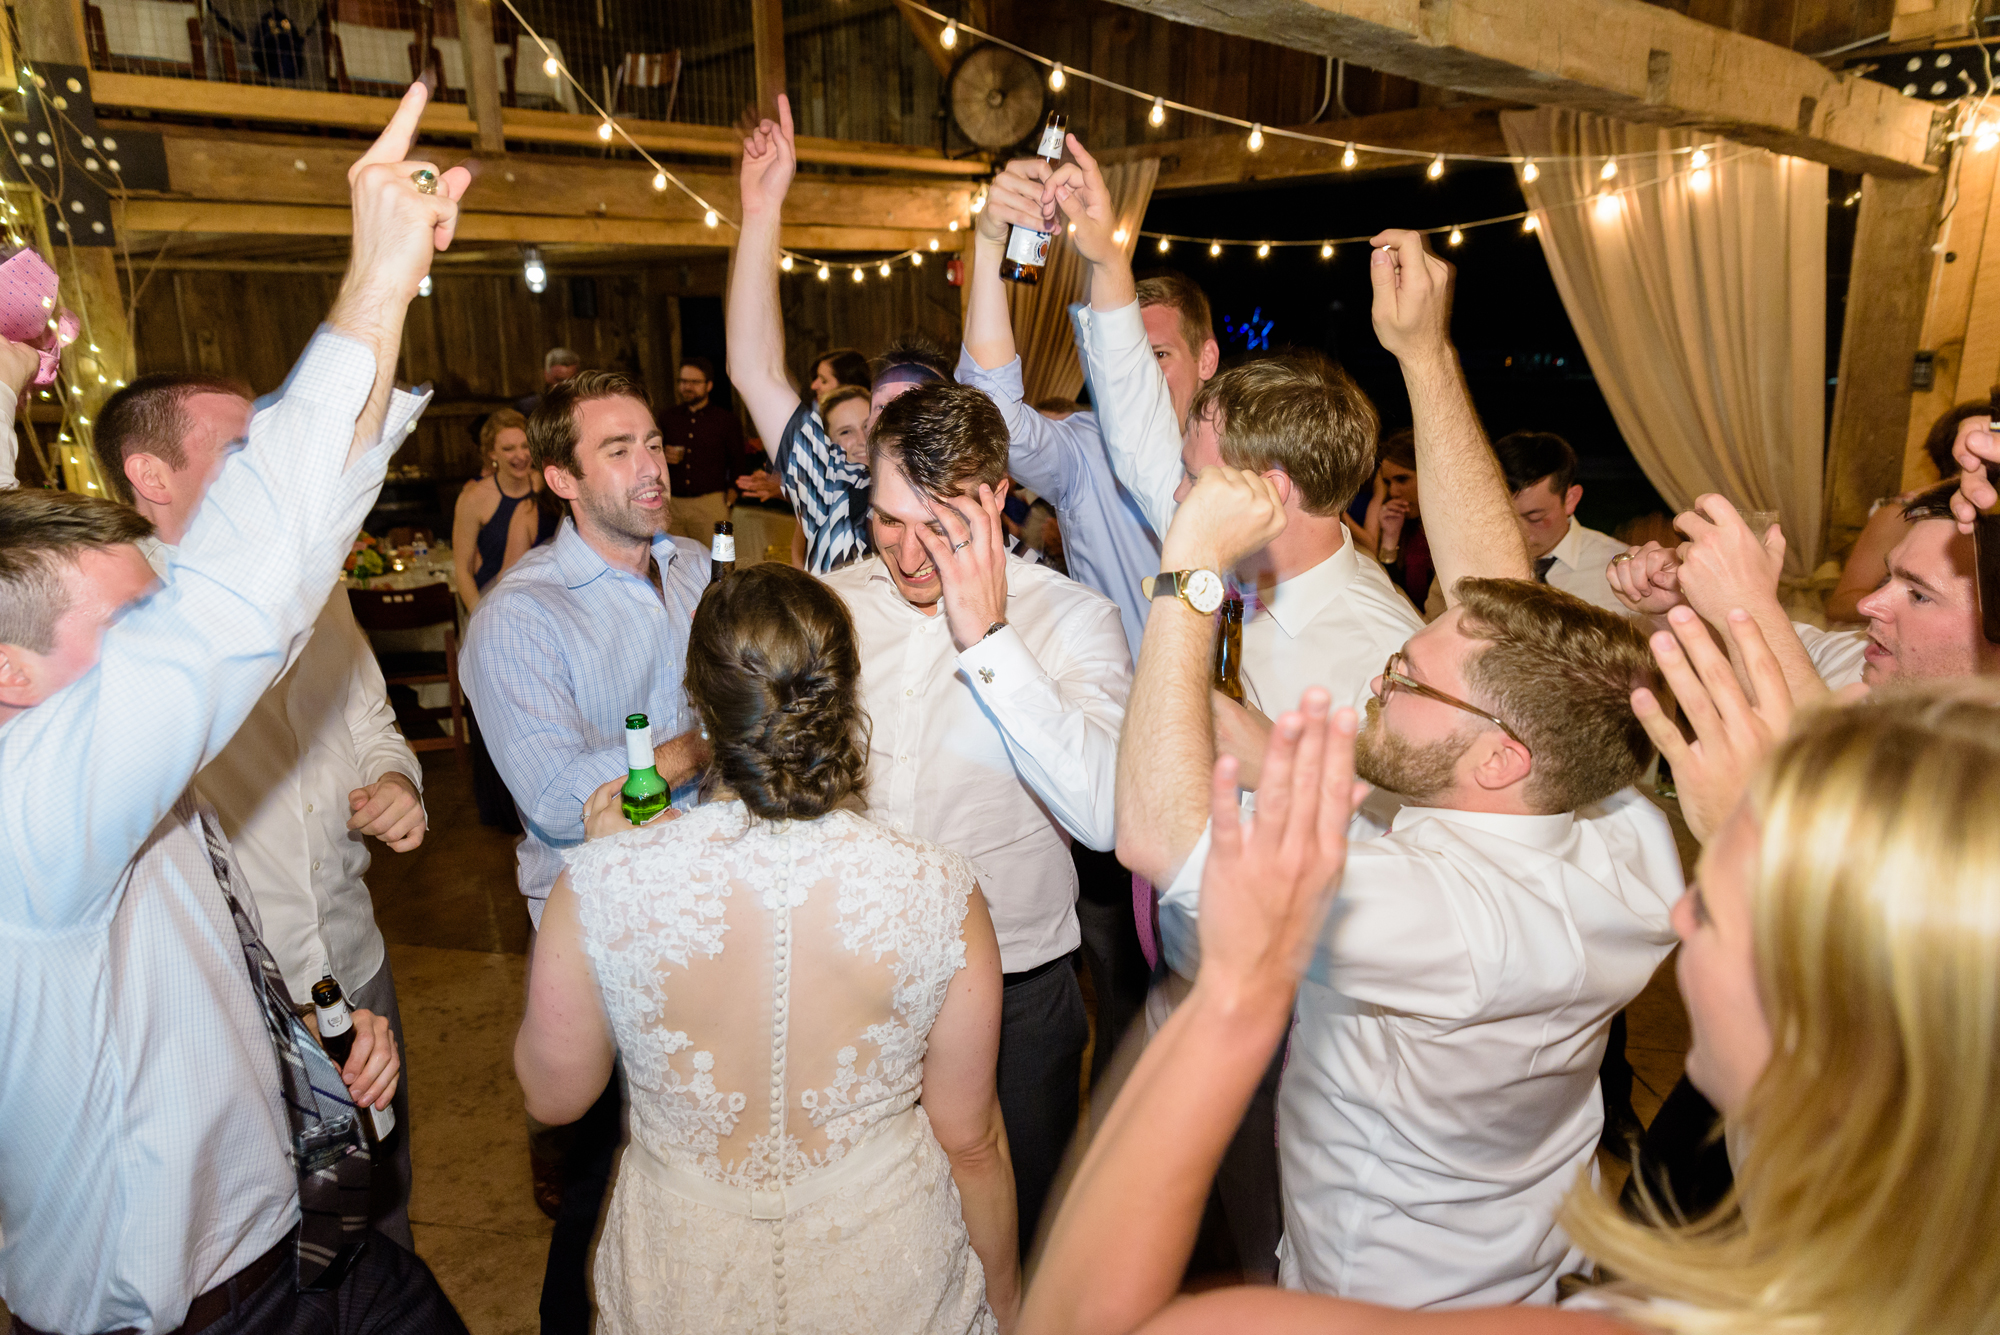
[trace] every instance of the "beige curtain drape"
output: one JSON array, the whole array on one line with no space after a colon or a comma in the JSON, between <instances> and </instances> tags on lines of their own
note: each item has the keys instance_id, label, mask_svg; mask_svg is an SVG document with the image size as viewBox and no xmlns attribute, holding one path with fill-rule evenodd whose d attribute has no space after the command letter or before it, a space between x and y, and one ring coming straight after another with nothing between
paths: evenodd
<instances>
[{"instance_id":1,"label":"beige curtain drape","mask_svg":"<svg viewBox=\"0 0 2000 1335\"><path fill-rule=\"evenodd\" d=\"M1083 385L1083 369L1076 352L1067 306L1086 297L1087 264L1060 236L1050 246L1050 257L1039 284L1031 286L1008 284L1011 316L1023 367L1025 398L1030 405L1050 398L1075 399ZM1104 165L1102 170L1119 222L1126 230L1125 250L1129 259L1136 251L1139 230L1158 176L1158 157Z\"/></svg>"},{"instance_id":2,"label":"beige curtain drape","mask_svg":"<svg viewBox=\"0 0 2000 1335\"><path fill-rule=\"evenodd\" d=\"M1788 542L1786 575L1794 581L1812 572L1822 549L1826 167L1685 131L1635 125L1544 107L1499 118L1511 152L1536 159L1583 154L1584 161L1538 161L1539 179L1522 187L1538 219L1541 247L1601 391L1639 464L1670 505L1684 510L1700 492L1721 492L1742 508L1777 510ZM1670 150L1709 145L1706 187L1692 179L1690 155ZM1607 184L1600 176L1604 158L1620 153L1618 175ZM1610 205L1597 202L1607 185L1625 189Z\"/></svg>"}]
</instances>

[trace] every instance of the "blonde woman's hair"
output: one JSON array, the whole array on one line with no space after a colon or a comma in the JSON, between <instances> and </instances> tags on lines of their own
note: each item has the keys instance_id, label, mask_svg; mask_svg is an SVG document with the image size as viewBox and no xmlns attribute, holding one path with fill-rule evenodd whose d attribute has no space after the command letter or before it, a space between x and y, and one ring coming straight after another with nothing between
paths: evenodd
<instances>
[{"instance_id":1,"label":"blonde woman's hair","mask_svg":"<svg viewBox=\"0 0 2000 1335\"><path fill-rule=\"evenodd\" d=\"M2000 1330L2000 979L2000 683L1971 679L1882 692L1863 704L1808 716L1754 777L1748 797L1762 832L1751 894L1757 980L1774 1040L1773 1055L1731 1130L1740 1135L1735 1191L1708 1218L1650 1229L1627 1220L1602 1196L1579 1190L1563 1218L1574 1240L1631 1290L1690 1306L1647 1306L1628 1315L1650 1326L1718 1332L1800 1330L1822 1335L1949 1335Z\"/></svg>"}]
</instances>

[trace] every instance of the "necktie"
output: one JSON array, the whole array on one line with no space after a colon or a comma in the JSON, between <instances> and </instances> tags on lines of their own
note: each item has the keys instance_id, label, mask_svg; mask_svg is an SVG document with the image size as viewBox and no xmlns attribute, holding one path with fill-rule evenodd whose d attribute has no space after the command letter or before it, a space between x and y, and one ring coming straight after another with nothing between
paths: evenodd
<instances>
[{"instance_id":1,"label":"necktie","mask_svg":"<svg viewBox=\"0 0 2000 1335\"><path fill-rule=\"evenodd\" d=\"M1534 561L1534 578L1537 583L1548 584L1548 573L1557 559L1551 555L1538 558Z\"/></svg>"},{"instance_id":2,"label":"necktie","mask_svg":"<svg viewBox=\"0 0 2000 1335\"><path fill-rule=\"evenodd\" d=\"M332 1288L366 1242L372 1157L355 1108L337 1066L296 1014L281 972L233 891L227 846L205 812L200 818L212 868L238 931L250 976L278 1062L299 1185L301 1220L298 1238L298 1282L301 1289Z\"/></svg>"}]
</instances>

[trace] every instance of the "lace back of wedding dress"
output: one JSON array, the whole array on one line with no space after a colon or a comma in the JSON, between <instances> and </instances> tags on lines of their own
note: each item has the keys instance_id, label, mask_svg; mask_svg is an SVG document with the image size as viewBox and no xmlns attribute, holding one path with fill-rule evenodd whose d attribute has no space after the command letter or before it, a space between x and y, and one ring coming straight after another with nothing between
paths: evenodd
<instances>
[{"instance_id":1,"label":"lace back of wedding dress","mask_svg":"<svg viewBox=\"0 0 2000 1335\"><path fill-rule=\"evenodd\" d=\"M569 863L585 936L631 1091L633 1134L660 1161L728 1186L758 1190L789 1187L832 1165L918 1098L928 1031L965 956L960 932L973 879L964 860L841 811L807 822L754 822L739 802L712 804L677 820L588 844Z\"/></svg>"}]
</instances>

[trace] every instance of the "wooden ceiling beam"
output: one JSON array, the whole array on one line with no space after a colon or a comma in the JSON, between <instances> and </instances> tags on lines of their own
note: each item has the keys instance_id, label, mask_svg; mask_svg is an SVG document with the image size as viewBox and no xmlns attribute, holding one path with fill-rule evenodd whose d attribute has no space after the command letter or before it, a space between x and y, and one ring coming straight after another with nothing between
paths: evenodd
<instances>
[{"instance_id":1,"label":"wooden ceiling beam","mask_svg":"<svg viewBox=\"0 0 2000 1335\"><path fill-rule=\"evenodd\" d=\"M174 233L315 236L346 236L353 226L346 207L135 198L124 206L118 226L143 247L157 234ZM456 236L467 242L667 246L721 250L733 243L733 231L708 228L701 222L605 217L575 217L467 212L460 214ZM923 247L938 235L935 231L866 226L786 226L783 231L784 246L816 252L883 252Z\"/></svg>"},{"instance_id":2,"label":"wooden ceiling beam","mask_svg":"<svg viewBox=\"0 0 2000 1335\"><path fill-rule=\"evenodd\" d=\"M1125 6L1175 21L1359 63L1374 69L1481 96L1594 112L1629 122L1697 127L1743 142L1852 171L1911 178L1931 172L1932 107L1881 84L1832 72L1804 55L1637 0L1229 0L1116 0Z\"/></svg>"},{"instance_id":3,"label":"wooden ceiling beam","mask_svg":"<svg viewBox=\"0 0 2000 1335\"><path fill-rule=\"evenodd\" d=\"M350 196L345 173L355 154L351 145L264 142L220 135L171 132L162 137L171 195L197 201L345 206ZM679 190L653 191L650 174L641 164L562 160L530 154L480 160L467 204L477 212L700 222L703 210ZM959 182L801 177L794 182L785 210L790 225L846 226L861 218L872 226L902 231L920 229L944 239L951 220L968 221L973 186ZM738 187L734 174L682 168L676 172L692 189L724 211L735 213Z\"/></svg>"},{"instance_id":4,"label":"wooden ceiling beam","mask_svg":"<svg viewBox=\"0 0 2000 1335\"><path fill-rule=\"evenodd\" d=\"M393 99L355 94L272 88L99 71L92 75L92 94L97 105L185 115L321 125L379 132L397 105ZM801 162L960 177L980 177L992 170L981 161L946 159L930 148L806 137L797 140ZM621 120L635 142L650 151L727 158L740 152L741 136L729 127ZM596 118L588 115L511 108L503 109L504 138L517 141L600 146ZM426 135L473 140L478 131L464 104L432 103L423 114L422 130Z\"/></svg>"},{"instance_id":5,"label":"wooden ceiling beam","mask_svg":"<svg viewBox=\"0 0 2000 1335\"><path fill-rule=\"evenodd\" d=\"M1231 133L1125 146L1097 154L1102 162L1118 162L1160 156L1161 164L1155 194L1198 191L1247 183L1346 174L1339 161L1347 141L1407 149L1417 153L1454 152L1504 156L1510 153L1498 124L1499 112L1520 104L1489 101L1449 107L1411 109L1294 127L1331 142L1303 142L1267 132L1264 150L1250 154L1241 135ZM1421 164L1422 158L1361 152L1354 171Z\"/></svg>"}]
</instances>

